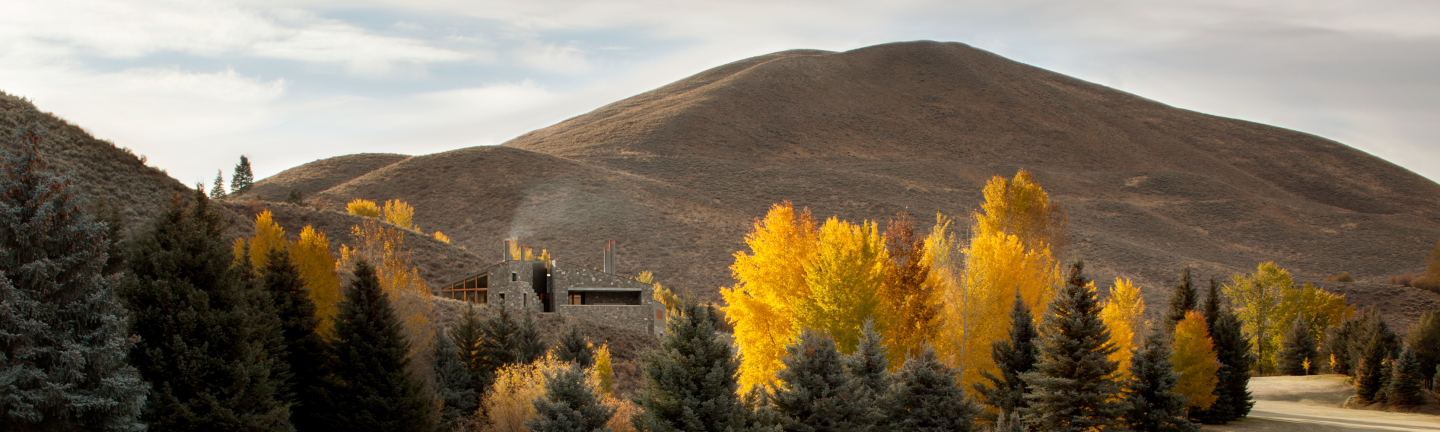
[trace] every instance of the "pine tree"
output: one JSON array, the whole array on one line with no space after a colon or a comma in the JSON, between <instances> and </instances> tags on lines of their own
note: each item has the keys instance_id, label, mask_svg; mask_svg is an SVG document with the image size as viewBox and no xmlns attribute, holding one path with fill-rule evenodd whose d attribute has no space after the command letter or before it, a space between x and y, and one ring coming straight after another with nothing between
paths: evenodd
<instances>
[{"instance_id":1,"label":"pine tree","mask_svg":"<svg viewBox=\"0 0 1440 432\"><path fill-rule=\"evenodd\" d=\"M1363 401L1372 402L1378 401L1377 397L1382 391L1384 387L1385 372L1382 364L1386 358L1385 343L1381 334L1372 336L1364 351L1355 382L1356 391L1355 395Z\"/></svg>"},{"instance_id":2,"label":"pine tree","mask_svg":"<svg viewBox=\"0 0 1440 432\"><path fill-rule=\"evenodd\" d=\"M435 362L434 369L435 381L433 387L441 404L440 431L456 431L464 422L466 417L475 412L479 405L476 391L472 382L473 376L462 359L461 352L454 343L454 338L447 336L444 331L437 329L434 358Z\"/></svg>"},{"instance_id":3,"label":"pine tree","mask_svg":"<svg viewBox=\"0 0 1440 432\"><path fill-rule=\"evenodd\" d=\"M364 260L356 263L354 276L341 303L331 350L334 359L332 381L327 391L328 410L324 413L330 429L353 431L432 431L434 404L422 395L422 383L409 374L409 344L406 340L398 317L387 296L383 293L374 270Z\"/></svg>"},{"instance_id":4,"label":"pine tree","mask_svg":"<svg viewBox=\"0 0 1440 432\"><path fill-rule=\"evenodd\" d=\"M1083 261L1078 261L1070 266L1066 284L1052 301L1045 317L1037 345L1039 353L1035 369L1022 376L1032 390L1026 397L1029 407L1024 414L1027 423L1036 429L1054 432L1072 432L1113 429L1119 426L1123 406L1118 399L1120 388L1114 377L1117 363L1107 358L1116 349L1109 341L1109 333L1099 316L1100 306L1089 280L1083 273Z\"/></svg>"},{"instance_id":5,"label":"pine tree","mask_svg":"<svg viewBox=\"0 0 1440 432\"><path fill-rule=\"evenodd\" d=\"M236 195L246 192L252 185L254 180L250 162L246 156L241 155L239 164L235 167L231 182L231 187Z\"/></svg>"},{"instance_id":6,"label":"pine tree","mask_svg":"<svg viewBox=\"0 0 1440 432\"><path fill-rule=\"evenodd\" d=\"M641 366L644 385L634 399L641 410L633 420L639 430L657 432L680 431L741 431L745 429L747 410L737 395L739 362L730 345L716 336L714 317L707 308L688 299L682 301L677 311L667 316L666 329L659 350L645 353Z\"/></svg>"},{"instance_id":7,"label":"pine tree","mask_svg":"<svg viewBox=\"0 0 1440 432\"><path fill-rule=\"evenodd\" d=\"M608 422L615 412L615 408L601 404L594 388L586 383L586 375L578 365L573 364L568 367L545 377L545 395L533 402L537 416L524 422L532 432L609 432Z\"/></svg>"},{"instance_id":8,"label":"pine tree","mask_svg":"<svg viewBox=\"0 0 1440 432\"><path fill-rule=\"evenodd\" d=\"M1174 391L1181 375L1175 371L1171 356L1170 342L1163 327L1155 326L1147 335L1143 349L1133 350L1133 359L1130 367L1131 379L1127 382L1125 394L1127 405L1123 422L1132 432L1193 432L1199 429L1186 419L1188 411L1186 398Z\"/></svg>"},{"instance_id":9,"label":"pine tree","mask_svg":"<svg viewBox=\"0 0 1440 432\"><path fill-rule=\"evenodd\" d=\"M214 181L209 194L210 199L223 199L227 194L223 180L223 172L217 169L217 175Z\"/></svg>"},{"instance_id":10,"label":"pine tree","mask_svg":"<svg viewBox=\"0 0 1440 432\"><path fill-rule=\"evenodd\" d=\"M520 363L529 363L544 356L549 347L541 336L534 320L532 312L526 311L517 332L514 334L515 360Z\"/></svg>"},{"instance_id":11,"label":"pine tree","mask_svg":"<svg viewBox=\"0 0 1440 432\"><path fill-rule=\"evenodd\" d=\"M270 294L284 347L276 353L277 360L287 365L288 384L282 387L281 397L291 403L291 421L298 430L310 430L322 426L319 413L323 406L322 390L327 372L325 368L327 356L325 340L317 333L318 321L315 314L316 309L298 269L290 258L289 252L284 249L274 249L269 252L261 283ZM250 260L242 260L242 264L248 264Z\"/></svg>"},{"instance_id":12,"label":"pine tree","mask_svg":"<svg viewBox=\"0 0 1440 432\"><path fill-rule=\"evenodd\" d=\"M1331 373L1354 376L1354 367L1350 357L1350 352L1348 348L1351 339L1359 327L1359 315L1346 320L1341 325L1330 328L1326 332L1326 336L1321 349L1321 356L1329 366Z\"/></svg>"},{"instance_id":13,"label":"pine tree","mask_svg":"<svg viewBox=\"0 0 1440 432\"><path fill-rule=\"evenodd\" d=\"M1207 333L1213 336L1215 332L1216 321L1222 309L1218 282L1213 277L1209 279L1209 286L1204 304L1202 306L1202 312L1205 318Z\"/></svg>"},{"instance_id":14,"label":"pine tree","mask_svg":"<svg viewBox=\"0 0 1440 432\"><path fill-rule=\"evenodd\" d=\"M1387 392L1387 403L1392 406L1404 406L1421 405L1425 403L1425 397L1421 390L1424 377L1422 370L1413 350L1407 345L1402 350L1400 355L1395 363Z\"/></svg>"},{"instance_id":15,"label":"pine tree","mask_svg":"<svg viewBox=\"0 0 1440 432\"><path fill-rule=\"evenodd\" d=\"M1306 324L1303 316L1297 318L1291 331L1287 333L1282 341L1281 350L1278 354L1277 368L1282 375L1312 375L1311 369L1318 365L1318 358L1317 345Z\"/></svg>"},{"instance_id":16,"label":"pine tree","mask_svg":"<svg viewBox=\"0 0 1440 432\"><path fill-rule=\"evenodd\" d=\"M491 381L490 375L494 371L487 369L482 344L484 336L484 323L479 316L473 304L467 304L467 308L462 314L458 322L450 331L448 336L457 350L457 356L469 374L473 396L477 398L483 394L484 385Z\"/></svg>"},{"instance_id":17,"label":"pine tree","mask_svg":"<svg viewBox=\"0 0 1440 432\"><path fill-rule=\"evenodd\" d=\"M496 316L485 320L481 327L479 342L476 348L478 366L472 366L472 372L477 374L483 379L478 388L484 388L489 386L494 378L495 372L507 365L520 363L517 357L517 335L520 331L519 325L511 316L507 308L502 306Z\"/></svg>"},{"instance_id":18,"label":"pine tree","mask_svg":"<svg viewBox=\"0 0 1440 432\"><path fill-rule=\"evenodd\" d=\"M124 270L124 257L125 253L123 244L125 224L119 209L113 202L106 198L101 198L94 206L90 213L96 222L106 225L106 247L105 251L107 258L101 270L102 276L109 276L117 274Z\"/></svg>"},{"instance_id":19,"label":"pine tree","mask_svg":"<svg viewBox=\"0 0 1440 432\"><path fill-rule=\"evenodd\" d=\"M1429 371L1435 369L1440 363L1440 311L1433 310L1423 314L1420 318L1408 331L1405 341L1413 349L1420 371Z\"/></svg>"},{"instance_id":20,"label":"pine tree","mask_svg":"<svg viewBox=\"0 0 1440 432\"><path fill-rule=\"evenodd\" d=\"M569 330L561 336L559 343L555 350L556 358L561 361L576 363L583 368L588 368L594 365L594 347L579 333L578 326L572 324Z\"/></svg>"},{"instance_id":21,"label":"pine tree","mask_svg":"<svg viewBox=\"0 0 1440 432\"><path fill-rule=\"evenodd\" d=\"M979 410L959 385L958 373L938 360L933 350L924 345L918 355L909 358L904 365L895 375L889 391L893 402L884 406L889 410L885 425L896 430L933 432L948 431L967 431L973 429L974 418Z\"/></svg>"},{"instance_id":22,"label":"pine tree","mask_svg":"<svg viewBox=\"0 0 1440 432\"><path fill-rule=\"evenodd\" d=\"M881 337L873 328L873 321L867 321L862 328L861 336L858 341L856 351L843 357L842 361L845 365L845 370L859 383L862 390L861 396L868 399L870 404L881 410L886 410L890 401L888 395L889 379L889 371L888 352Z\"/></svg>"},{"instance_id":23,"label":"pine tree","mask_svg":"<svg viewBox=\"0 0 1440 432\"><path fill-rule=\"evenodd\" d=\"M280 337L267 292L241 278L248 278L246 269L231 266L234 257L230 243L224 238L224 220L203 192L195 191L192 200L175 199L169 209L156 220L151 231L133 240L126 259L127 272L119 290L133 314L132 329L141 338L129 355L139 371L153 386L144 416L152 431L237 429L291 431L289 406L279 397L282 383L272 373L279 371L276 353L267 352Z\"/></svg>"},{"instance_id":24,"label":"pine tree","mask_svg":"<svg viewBox=\"0 0 1440 432\"><path fill-rule=\"evenodd\" d=\"M115 294L116 278L103 276L110 248L109 227L86 214L71 182L48 173L36 145L44 132L32 123L21 126L3 145L8 148L19 148L19 155L7 154L0 168L0 389L0 423L10 430L51 431L86 430L136 431L145 429L138 419L149 388L125 356L129 346L128 313Z\"/></svg>"},{"instance_id":25,"label":"pine tree","mask_svg":"<svg viewBox=\"0 0 1440 432\"><path fill-rule=\"evenodd\" d=\"M1034 342L1038 335L1034 326L1031 312L1021 297L1017 295L1011 309L1009 339L994 342L992 346L992 356L1002 375L997 377L987 372L982 372L984 378L991 383L987 386L976 384L974 388L982 401L988 405L997 409L1001 418L1010 413L1017 412L1028 407L1024 395L1029 392L1029 388L1022 376L1032 370L1037 360L1038 352Z\"/></svg>"},{"instance_id":26,"label":"pine tree","mask_svg":"<svg viewBox=\"0 0 1440 432\"><path fill-rule=\"evenodd\" d=\"M1219 364L1216 374L1218 380L1213 394L1217 397L1215 403L1207 409L1191 410L1192 416L1206 423L1222 424L1235 419L1246 417L1254 403L1248 390L1248 382L1250 378L1251 365L1254 361L1249 339L1243 335L1239 317L1227 307L1217 311L1213 329L1210 332Z\"/></svg>"},{"instance_id":27,"label":"pine tree","mask_svg":"<svg viewBox=\"0 0 1440 432\"><path fill-rule=\"evenodd\" d=\"M1198 294L1193 284L1190 267L1186 267L1182 270L1180 282L1174 287L1169 299L1169 307L1165 315L1165 327L1173 331L1176 324L1185 318L1186 312L1197 310Z\"/></svg>"},{"instance_id":28,"label":"pine tree","mask_svg":"<svg viewBox=\"0 0 1440 432\"><path fill-rule=\"evenodd\" d=\"M842 359L832 338L815 330L805 329L797 342L788 346L783 369L777 372L778 388L769 400L781 419L782 431L794 432L834 431L838 432L867 431L873 426L877 412L857 397L860 384L844 372Z\"/></svg>"}]
</instances>

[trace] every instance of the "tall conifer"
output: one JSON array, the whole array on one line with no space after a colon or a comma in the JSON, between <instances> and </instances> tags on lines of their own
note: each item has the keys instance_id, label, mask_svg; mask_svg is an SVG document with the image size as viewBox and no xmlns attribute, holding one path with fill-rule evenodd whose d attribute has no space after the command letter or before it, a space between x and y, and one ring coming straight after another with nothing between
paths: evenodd
<instances>
[{"instance_id":1,"label":"tall conifer","mask_svg":"<svg viewBox=\"0 0 1440 432\"><path fill-rule=\"evenodd\" d=\"M933 350L928 346L922 346L918 355L908 358L903 367L895 374L889 391L892 403L885 405L889 412L884 425L895 430L929 432L956 431L968 431L973 429L974 418L979 410L973 401L965 395L964 389L958 384L958 373L938 360Z\"/></svg>"},{"instance_id":2,"label":"tall conifer","mask_svg":"<svg viewBox=\"0 0 1440 432\"><path fill-rule=\"evenodd\" d=\"M1277 367L1280 374L1287 375L1310 375L1318 365L1318 357L1317 344L1310 332L1303 316L1297 318L1291 330L1285 334L1277 358Z\"/></svg>"},{"instance_id":3,"label":"tall conifer","mask_svg":"<svg viewBox=\"0 0 1440 432\"><path fill-rule=\"evenodd\" d=\"M1425 403L1425 397L1422 391L1422 384L1425 378L1421 371L1419 363L1413 350L1407 344L1402 350L1393 367L1393 371L1387 392L1387 404L1394 406L1402 406L1421 405Z\"/></svg>"},{"instance_id":4,"label":"tall conifer","mask_svg":"<svg viewBox=\"0 0 1440 432\"><path fill-rule=\"evenodd\" d=\"M981 375L990 382L988 386L977 383L974 387L981 401L999 410L1001 417L1028 407L1024 395L1029 392L1029 388L1022 376L1033 369L1039 355L1034 341L1038 337L1030 310L1018 293L1011 309L1009 339L994 342L992 346L992 356L1001 373L998 377L986 371Z\"/></svg>"},{"instance_id":5,"label":"tall conifer","mask_svg":"<svg viewBox=\"0 0 1440 432\"><path fill-rule=\"evenodd\" d=\"M1029 406L1024 415L1027 423L1036 429L1052 432L1077 432L1119 428L1123 407L1118 398L1120 387L1115 380L1116 362L1107 359L1116 349L1099 314L1101 308L1095 294L1083 272L1083 260L1070 265L1067 281L1052 302L1044 319L1037 345L1039 353L1035 369L1022 376L1032 391L1025 396Z\"/></svg>"},{"instance_id":6,"label":"tall conifer","mask_svg":"<svg viewBox=\"0 0 1440 432\"><path fill-rule=\"evenodd\" d=\"M877 412L873 407L864 404L859 395L860 383L844 371L842 359L832 338L818 331L807 329L800 334L799 341L786 347L787 355L783 360L785 367L775 375L780 384L771 398L771 404L782 419L781 428L787 432L803 432L834 431L839 432L868 431L874 424Z\"/></svg>"},{"instance_id":7,"label":"tall conifer","mask_svg":"<svg viewBox=\"0 0 1440 432\"><path fill-rule=\"evenodd\" d=\"M231 186L233 193L238 194L246 192L253 184L254 178L250 162L246 156L241 155L239 163L235 167L231 182Z\"/></svg>"},{"instance_id":8,"label":"tall conifer","mask_svg":"<svg viewBox=\"0 0 1440 432\"><path fill-rule=\"evenodd\" d=\"M1428 372L1435 369L1440 363L1440 310L1433 310L1423 314L1417 322L1407 331L1406 342L1414 352L1419 366L1419 370Z\"/></svg>"},{"instance_id":9,"label":"tall conifer","mask_svg":"<svg viewBox=\"0 0 1440 432\"><path fill-rule=\"evenodd\" d=\"M660 349L644 354L642 365L643 386L634 399L641 410L633 420L639 430L659 432L680 431L739 432L745 430L748 410L737 396L739 361L730 344L716 337L714 317L706 307L686 298L675 312L668 315Z\"/></svg>"},{"instance_id":10,"label":"tall conifer","mask_svg":"<svg viewBox=\"0 0 1440 432\"><path fill-rule=\"evenodd\" d=\"M128 314L115 294L116 278L103 276L110 248L109 227L86 214L71 182L48 173L36 144L43 132L32 124L23 125L3 143L6 148L19 148L19 154L6 154L0 169L0 390L0 422L6 429L36 431L103 430L112 431L139 431L145 427L138 420L149 387L125 357L129 348Z\"/></svg>"},{"instance_id":11,"label":"tall conifer","mask_svg":"<svg viewBox=\"0 0 1440 432\"><path fill-rule=\"evenodd\" d=\"M1170 346L1171 342L1162 327L1154 326L1146 337L1143 349L1135 349L1130 367L1131 377L1126 384L1125 396L1127 405L1124 416L1125 426L1134 432L1194 432L1199 428L1187 420L1186 398L1174 391L1181 375L1175 371Z\"/></svg>"},{"instance_id":12,"label":"tall conifer","mask_svg":"<svg viewBox=\"0 0 1440 432\"><path fill-rule=\"evenodd\" d=\"M524 422L531 432L610 432L607 424L615 412L615 408L602 404L594 388L586 382L586 373L576 364L571 364L552 375L548 374L544 378L545 394L532 402L536 411L535 417Z\"/></svg>"},{"instance_id":13,"label":"tall conifer","mask_svg":"<svg viewBox=\"0 0 1440 432\"><path fill-rule=\"evenodd\" d=\"M886 409L888 403L889 371L888 351L880 335L873 329L873 321L867 321L862 330L855 352L844 356L843 360L846 370L860 385L870 403L882 410Z\"/></svg>"},{"instance_id":14,"label":"tall conifer","mask_svg":"<svg viewBox=\"0 0 1440 432\"><path fill-rule=\"evenodd\" d=\"M1380 394L1384 389L1385 379L1385 371L1382 363L1386 360L1385 342L1382 334L1377 334L1372 336L1369 343L1367 344L1359 365L1355 386L1356 390L1355 395L1363 401L1372 402L1377 401Z\"/></svg>"},{"instance_id":15,"label":"tall conifer","mask_svg":"<svg viewBox=\"0 0 1440 432\"><path fill-rule=\"evenodd\" d=\"M472 391L477 398L483 394L484 385L492 379L488 376L494 371L487 369L482 345L484 324L473 305L467 305L458 322L449 332L448 336L457 350L458 357L469 374Z\"/></svg>"},{"instance_id":16,"label":"tall conifer","mask_svg":"<svg viewBox=\"0 0 1440 432\"><path fill-rule=\"evenodd\" d=\"M594 349L587 339L580 334L577 326L572 324L567 332L561 336L559 343L555 351L557 359L563 361L576 363L583 368L587 368L593 366L594 360Z\"/></svg>"},{"instance_id":17,"label":"tall conifer","mask_svg":"<svg viewBox=\"0 0 1440 432\"><path fill-rule=\"evenodd\" d=\"M361 259L355 266L354 276L339 307L332 346L333 366L332 383L327 387L328 410L325 415L331 430L360 431L432 431L435 405L422 395L422 383L409 373L409 346L396 313L370 265Z\"/></svg>"},{"instance_id":18,"label":"tall conifer","mask_svg":"<svg viewBox=\"0 0 1440 432\"><path fill-rule=\"evenodd\" d=\"M210 198L215 199L219 199L224 198L227 194L224 186L223 175L221 171L217 170L217 175L214 181L209 194Z\"/></svg>"},{"instance_id":19,"label":"tall conifer","mask_svg":"<svg viewBox=\"0 0 1440 432\"><path fill-rule=\"evenodd\" d=\"M447 336L444 331L437 329L434 358L435 362L434 374L435 378L434 389L441 404L440 431L457 431L468 416L476 412L478 406L478 399L472 382L473 376L462 361L460 351L455 344L453 338Z\"/></svg>"},{"instance_id":20,"label":"tall conifer","mask_svg":"<svg viewBox=\"0 0 1440 432\"><path fill-rule=\"evenodd\" d=\"M1181 280L1173 289L1169 299L1169 306L1165 315L1165 326L1173 332L1177 323L1185 318L1186 313L1197 309L1198 301L1198 293L1194 286L1190 267L1185 267L1181 273Z\"/></svg>"},{"instance_id":21,"label":"tall conifer","mask_svg":"<svg viewBox=\"0 0 1440 432\"><path fill-rule=\"evenodd\" d=\"M316 309L298 269L286 249L277 248L270 250L260 282L269 292L279 323L284 347L276 358L288 367L289 381L283 390L282 396L291 403L291 420L298 430L311 430L324 425L320 421L320 411L323 406L321 390L327 373L325 367L327 356L325 340L317 333L319 323L315 313ZM248 264L250 260L243 260L243 264Z\"/></svg>"}]
</instances>

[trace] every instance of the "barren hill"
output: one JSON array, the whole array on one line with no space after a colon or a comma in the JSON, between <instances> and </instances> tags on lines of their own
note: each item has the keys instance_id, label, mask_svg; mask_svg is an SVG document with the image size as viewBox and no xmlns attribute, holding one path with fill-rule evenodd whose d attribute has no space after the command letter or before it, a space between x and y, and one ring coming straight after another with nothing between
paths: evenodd
<instances>
[{"instance_id":1,"label":"barren hill","mask_svg":"<svg viewBox=\"0 0 1440 432\"><path fill-rule=\"evenodd\" d=\"M386 165L315 194L313 199L334 207L354 198L406 200L417 207L416 221L427 231L441 230L482 258L498 259L501 239L513 238L571 261L598 264L603 242L618 239L622 274L654 269L662 282L714 298L717 287L732 284L728 269L750 223L776 201L789 200L822 216L836 215L850 220L882 219L904 210L923 222L940 212L964 217L977 207L985 180L1026 168L1069 210L1073 240L1069 255L1088 259L1091 276L1106 286L1114 276L1133 278L1146 287L1151 303L1161 301L1179 268L1190 265L1206 277L1253 270L1257 262L1274 260L1307 281L1348 271L1363 282L1381 282L1390 275L1419 270L1425 253L1440 234L1440 185L1392 164L1336 142L1295 131L1184 110L1016 62L959 43L909 42L875 46L841 53L807 50L782 52L731 63L528 134L497 147L477 147L412 158ZM1433 293L1412 293L1433 301Z\"/></svg>"}]
</instances>

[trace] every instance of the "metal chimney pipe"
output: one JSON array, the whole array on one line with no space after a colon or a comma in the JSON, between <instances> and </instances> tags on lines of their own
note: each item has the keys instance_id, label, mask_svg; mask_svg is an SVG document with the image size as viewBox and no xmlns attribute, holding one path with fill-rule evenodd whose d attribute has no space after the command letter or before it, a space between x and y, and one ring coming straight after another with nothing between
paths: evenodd
<instances>
[{"instance_id":1,"label":"metal chimney pipe","mask_svg":"<svg viewBox=\"0 0 1440 432\"><path fill-rule=\"evenodd\" d=\"M605 248L605 273L611 274L615 274L617 263L614 249L615 241L609 239L608 244Z\"/></svg>"},{"instance_id":2,"label":"metal chimney pipe","mask_svg":"<svg viewBox=\"0 0 1440 432\"><path fill-rule=\"evenodd\" d=\"M502 262L511 260L510 253L510 240L506 239L508 240L504 240L504 248L502 254Z\"/></svg>"}]
</instances>

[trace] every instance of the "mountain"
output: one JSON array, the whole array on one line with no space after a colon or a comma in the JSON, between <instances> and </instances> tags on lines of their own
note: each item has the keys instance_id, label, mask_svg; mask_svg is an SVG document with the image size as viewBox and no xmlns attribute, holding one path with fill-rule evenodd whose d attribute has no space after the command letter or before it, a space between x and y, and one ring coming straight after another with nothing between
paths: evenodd
<instances>
[{"instance_id":1,"label":"mountain","mask_svg":"<svg viewBox=\"0 0 1440 432\"><path fill-rule=\"evenodd\" d=\"M488 260L499 259L500 241L509 237L568 261L598 265L605 240L617 239L621 273L654 270L660 282L716 300L718 287L734 284L728 269L752 222L773 203L788 200L823 217L881 220L903 211L920 221L932 221L936 212L965 217L977 208L985 181L1027 168L1069 213L1072 238L1068 256L1086 258L1091 275L1104 286L1119 275L1144 285L1151 304L1162 301L1182 266L1194 266L1203 278L1253 270L1257 262L1274 261L1308 281L1348 271L1363 283L1382 283L1388 276L1421 270L1426 252L1440 235L1440 185L1395 165L1339 143L1300 132L1189 111L1010 60L963 44L924 41L887 44L838 53L812 50L784 51L724 65L516 138L500 146L476 147L367 165L329 178L357 176L306 196L335 210L353 198L406 200L416 207L416 221L424 230L442 230L458 244ZM256 190L306 190L296 178L325 177L322 160L258 182Z\"/></svg>"}]
</instances>

